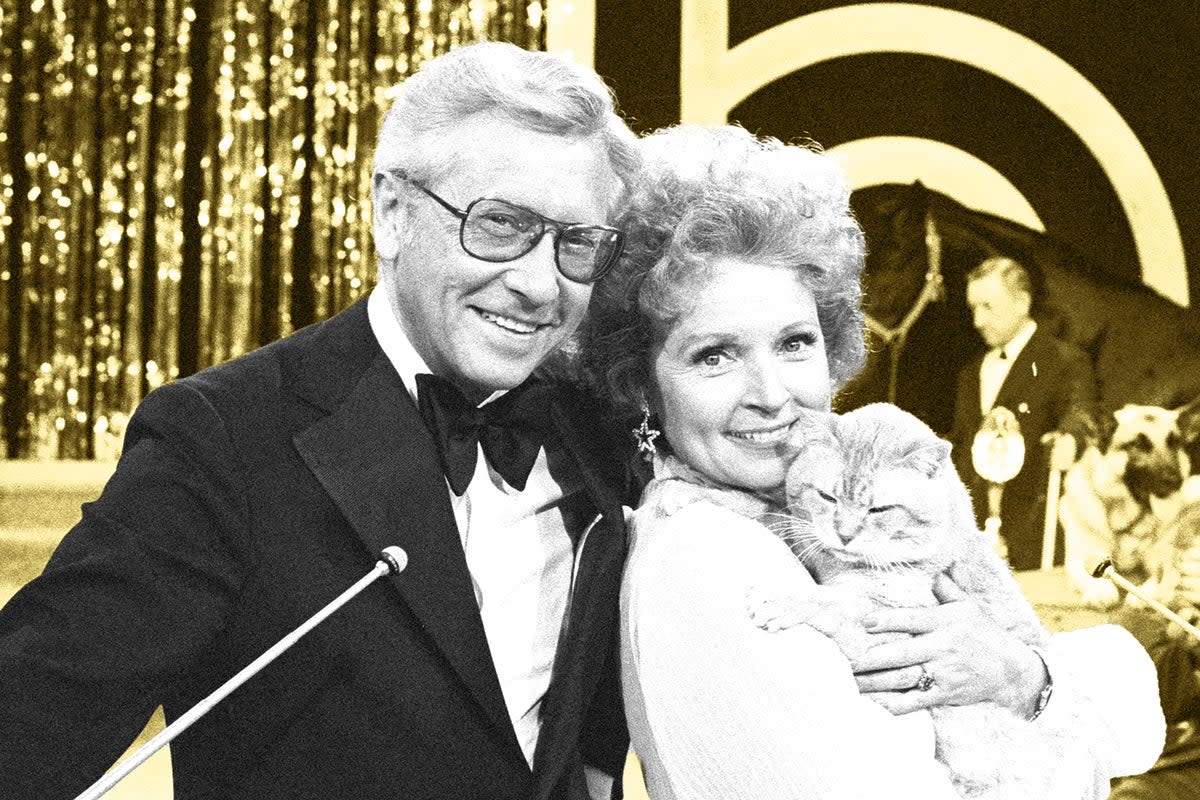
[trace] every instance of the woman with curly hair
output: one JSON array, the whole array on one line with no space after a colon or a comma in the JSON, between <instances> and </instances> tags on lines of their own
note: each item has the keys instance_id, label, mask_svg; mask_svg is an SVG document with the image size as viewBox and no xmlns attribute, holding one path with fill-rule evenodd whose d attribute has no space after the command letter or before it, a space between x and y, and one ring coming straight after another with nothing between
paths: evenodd
<instances>
[{"instance_id":1,"label":"woman with curly hair","mask_svg":"<svg viewBox=\"0 0 1200 800\"><path fill-rule=\"evenodd\" d=\"M644 138L645 176L622 225L628 237L623 261L596 287L582 337L582 365L620 411L635 421L640 451L653 458L654 476L634 517L621 598L622 685L632 740L654 800L781 798L959 797L937 760L927 714L909 714L938 705L992 701L1033 725L1058 727L1087 741L1071 764L1082 796L1099 796L1110 775L1141 771L1154 761L1162 740L1153 669L1131 638L1110 627L1061 636L1044 652L1035 652L986 615L973 601L942 586L937 607L876 612L873 631L912 634L874 647L852 665L832 639L808 623L768 632L752 622L746 593L757 586L814 587L813 579L783 541L759 520L781 506L784 483L808 409L829 412L834 394L864 363L860 280L864 256L864 238L849 208L849 190L837 166L817 148L758 138L735 126L679 126ZM1095 661L1105 663L1104 679L1086 676Z\"/></svg>"}]
</instances>

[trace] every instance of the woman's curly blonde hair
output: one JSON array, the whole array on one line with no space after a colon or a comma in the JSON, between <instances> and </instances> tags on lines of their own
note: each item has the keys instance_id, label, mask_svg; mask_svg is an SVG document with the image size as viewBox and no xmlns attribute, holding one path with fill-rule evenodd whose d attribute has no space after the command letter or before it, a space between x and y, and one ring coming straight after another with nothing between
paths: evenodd
<instances>
[{"instance_id":1,"label":"woman's curly blonde hair","mask_svg":"<svg viewBox=\"0 0 1200 800\"><path fill-rule=\"evenodd\" d=\"M840 387L860 370L865 360L861 281L865 252L864 236L849 206L850 191L838 166L814 143L789 145L772 138L757 137L738 126L679 125L642 138L643 172L620 224L626 233L626 248L620 263L596 285L580 340L581 364L587 376L611 397L617 412L635 412L649 395L651 347L689 306L689 295L707 279L715 261L730 258L757 264L792 268L814 295L834 385Z\"/></svg>"}]
</instances>

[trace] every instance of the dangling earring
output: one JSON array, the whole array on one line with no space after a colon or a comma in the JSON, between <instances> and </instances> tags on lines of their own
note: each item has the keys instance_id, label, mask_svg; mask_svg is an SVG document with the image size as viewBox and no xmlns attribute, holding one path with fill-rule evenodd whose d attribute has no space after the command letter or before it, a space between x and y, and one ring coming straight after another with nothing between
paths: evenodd
<instances>
[{"instance_id":1,"label":"dangling earring","mask_svg":"<svg viewBox=\"0 0 1200 800\"><path fill-rule=\"evenodd\" d=\"M632 430L632 435L637 445L638 452L644 460L648 462L652 461L657 451L654 441L662 433L650 426L650 410L647 400L643 398L641 404L643 414L640 424Z\"/></svg>"}]
</instances>

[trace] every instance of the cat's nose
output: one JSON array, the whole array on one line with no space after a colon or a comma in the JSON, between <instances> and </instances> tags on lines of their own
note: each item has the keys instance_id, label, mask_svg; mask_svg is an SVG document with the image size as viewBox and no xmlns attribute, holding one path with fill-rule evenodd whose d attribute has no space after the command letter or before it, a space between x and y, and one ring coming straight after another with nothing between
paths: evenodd
<instances>
[{"instance_id":1,"label":"cat's nose","mask_svg":"<svg viewBox=\"0 0 1200 800\"><path fill-rule=\"evenodd\" d=\"M865 520L864 515L859 509L846 507L849 505L844 503L837 506L835 529L843 544L848 544L859 535Z\"/></svg>"}]
</instances>

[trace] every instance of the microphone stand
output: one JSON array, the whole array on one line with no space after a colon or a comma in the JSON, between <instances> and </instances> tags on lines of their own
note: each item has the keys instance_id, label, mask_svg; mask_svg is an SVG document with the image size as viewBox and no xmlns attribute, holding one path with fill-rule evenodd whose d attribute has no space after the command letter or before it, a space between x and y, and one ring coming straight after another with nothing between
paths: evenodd
<instances>
[{"instance_id":1,"label":"microphone stand","mask_svg":"<svg viewBox=\"0 0 1200 800\"><path fill-rule=\"evenodd\" d=\"M75 800L97 800L158 750L180 734L227 696L286 650L318 624L380 577L389 574L399 574L407 565L407 555L401 547L391 546L383 549L380 558L370 572L206 697L199 702L78 796Z\"/></svg>"},{"instance_id":2,"label":"microphone stand","mask_svg":"<svg viewBox=\"0 0 1200 800\"><path fill-rule=\"evenodd\" d=\"M1111 559L1104 559L1097 566L1091 575L1096 578L1106 578L1118 587L1127 591L1140 599L1155 611L1180 627L1187 633L1200 641L1200 629L1139 588L1114 570Z\"/></svg>"}]
</instances>

